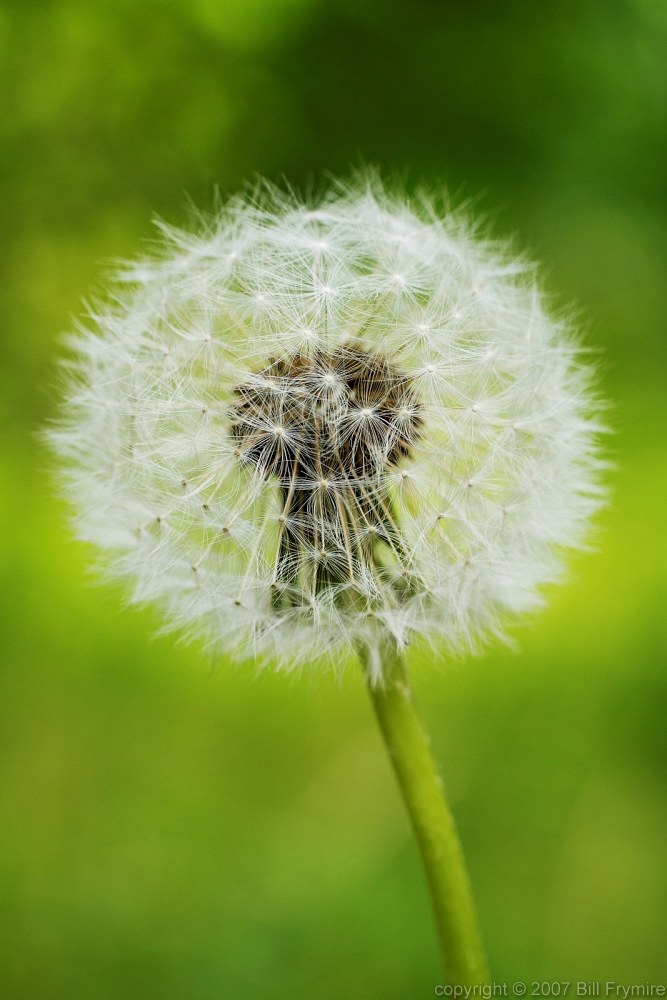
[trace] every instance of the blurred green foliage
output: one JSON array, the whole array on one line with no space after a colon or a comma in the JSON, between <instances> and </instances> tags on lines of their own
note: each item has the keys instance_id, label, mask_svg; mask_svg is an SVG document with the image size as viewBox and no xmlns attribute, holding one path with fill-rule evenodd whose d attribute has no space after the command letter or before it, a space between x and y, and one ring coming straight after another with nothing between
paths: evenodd
<instances>
[{"instance_id":1,"label":"blurred green foliage","mask_svg":"<svg viewBox=\"0 0 667 1000\"><path fill-rule=\"evenodd\" d=\"M13 1000L204 1000L218 998L430 997L440 977L426 893L408 828L358 676L291 679L230 669L153 634L158 624L150 612L124 611L117 590L90 586L87 553L71 541L34 432L56 408L58 340L102 266L151 239L152 213L183 223L189 199L204 207L258 173L315 189L322 175L370 161L407 185L446 186L545 263L548 288L580 306L589 345L600 353L603 391L613 402L615 486L612 508L601 519L597 553L574 560L573 584L552 593L548 610L517 632L521 651L495 650L465 666L414 659L417 690L461 825L496 979L664 981L667 896L665 768L666 606L664 381L667 319L667 7L659 0L454 2L415 0L14 0L0 4L2 272L1 464L0 705L0 996Z\"/></svg>"}]
</instances>

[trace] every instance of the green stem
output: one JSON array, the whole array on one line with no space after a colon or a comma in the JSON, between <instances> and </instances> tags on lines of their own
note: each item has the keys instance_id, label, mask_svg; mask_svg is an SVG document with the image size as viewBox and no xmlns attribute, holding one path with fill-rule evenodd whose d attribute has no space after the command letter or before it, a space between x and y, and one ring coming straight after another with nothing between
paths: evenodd
<instances>
[{"instance_id":1,"label":"green stem","mask_svg":"<svg viewBox=\"0 0 667 1000\"><path fill-rule=\"evenodd\" d=\"M446 977L451 984L471 985L489 982L471 889L454 821L445 799L442 783L431 753L428 740L415 709L404 660L397 652L384 655L382 678L374 683L370 676L368 651L362 653L367 683L377 717L416 837L429 886Z\"/></svg>"}]
</instances>

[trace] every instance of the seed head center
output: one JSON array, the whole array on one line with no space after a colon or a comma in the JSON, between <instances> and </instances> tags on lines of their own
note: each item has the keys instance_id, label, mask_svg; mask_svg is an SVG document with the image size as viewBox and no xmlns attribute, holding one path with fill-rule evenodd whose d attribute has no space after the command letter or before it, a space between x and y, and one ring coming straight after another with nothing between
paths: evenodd
<instances>
[{"instance_id":1,"label":"seed head center","mask_svg":"<svg viewBox=\"0 0 667 1000\"><path fill-rule=\"evenodd\" d=\"M255 467L263 477L275 477L284 488L318 490L337 484L344 490L376 485L386 471L410 454L421 424L420 410L413 382L388 359L349 342L327 351L293 354L273 361L236 388L231 414L231 435L241 461Z\"/></svg>"}]
</instances>

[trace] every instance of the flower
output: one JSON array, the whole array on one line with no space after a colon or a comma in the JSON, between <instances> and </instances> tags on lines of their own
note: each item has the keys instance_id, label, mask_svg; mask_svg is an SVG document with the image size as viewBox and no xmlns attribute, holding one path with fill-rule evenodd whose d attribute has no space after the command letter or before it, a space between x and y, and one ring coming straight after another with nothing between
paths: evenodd
<instances>
[{"instance_id":1,"label":"flower","mask_svg":"<svg viewBox=\"0 0 667 1000\"><path fill-rule=\"evenodd\" d=\"M285 666L326 658L338 662L361 643L372 649L389 638L400 647L422 635L458 652L503 629L507 615L531 608L540 602L540 586L561 575L563 546L580 545L591 514L600 503L597 406L592 389L593 376L567 323L548 315L531 266L501 245L482 239L459 213L438 213L425 198L414 207L373 181L334 187L315 208L262 185L252 196L235 198L204 221L195 235L161 225L162 253L122 268L112 294L73 338L75 355L62 417L50 435L62 459L80 537L102 548L106 569L132 583L131 600L159 604L168 626L182 628L235 658L259 656Z\"/></svg>"}]
</instances>

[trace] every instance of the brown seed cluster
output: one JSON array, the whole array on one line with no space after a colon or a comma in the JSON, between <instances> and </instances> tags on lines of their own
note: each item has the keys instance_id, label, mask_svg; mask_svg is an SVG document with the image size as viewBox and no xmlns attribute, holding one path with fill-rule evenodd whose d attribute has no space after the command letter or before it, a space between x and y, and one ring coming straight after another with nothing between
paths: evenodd
<instances>
[{"instance_id":1,"label":"brown seed cluster","mask_svg":"<svg viewBox=\"0 0 667 1000\"><path fill-rule=\"evenodd\" d=\"M387 470L409 455L421 421L418 402L412 381L387 360L353 344L307 354L299 353L273 361L249 381L235 389L238 400L232 411L231 432L241 460L254 464L265 476L275 476L284 487L294 483L296 489L314 487L323 480L345 487L361 482L373 482Z\"/></svg>"},{"instance_id":2,"label":"brown seed cluster","mask_svg":"<svg viewBox=\"0 0 667 1000\"><path fill-rule=\"evenodd\" d=\"M354 343L308 353L297 353L273 361L236 389L236 401L231 412L231 433L239 460L256 468L262 476L275 478L281 489L283 505L275 585L296 583L303 571L304 553L317 563L315 589L347 580L353 583L371 565L377 569L374 553L380 541L396 552L400 542L391 510L391 501L382 485L388 471L410 455L421 425L420 407L412 380L385 358Z\"/></svg>"}]
</instances>

